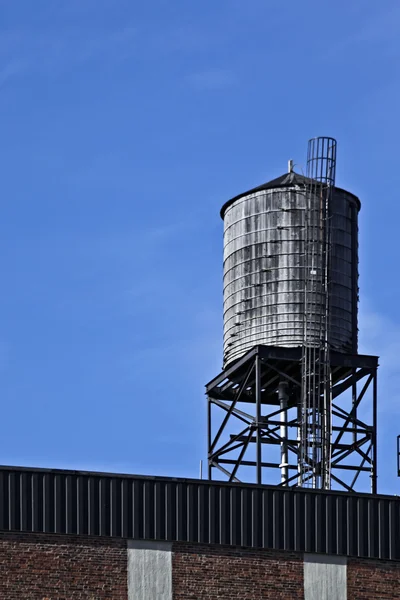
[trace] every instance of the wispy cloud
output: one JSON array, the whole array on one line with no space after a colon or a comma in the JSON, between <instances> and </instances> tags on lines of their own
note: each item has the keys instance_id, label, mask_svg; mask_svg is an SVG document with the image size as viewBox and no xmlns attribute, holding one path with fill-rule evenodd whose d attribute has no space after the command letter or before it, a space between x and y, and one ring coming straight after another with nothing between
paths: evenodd
<instances>
[{"instance_id":1,"label":"wispy cloud","mask_svg":"<svg viewBox=\"0 0 400 600\"><path fill-rule=\"evenodd\" d=\"M392 493L398 486L396 482L396 437L400 432L400 428L398 424L400 412L399 392L400 386L400 323L369 307L363 308L360 312L360 353L375 355L379 355L378 394L378 454L385 457L384 461L378 459L379 475L379 493ZM363 411L360 416L369 423L372 419L371 411L368 407L366 416Z\"/></svg>"},{"instance_id":2,"label":"wispy cloud","mask_svg":"<svg viewBox=\"0 0 400 600\"><path fill-rule=\"evenodd\" d=\"M377 14L376 10L377 4L373 6L373 11L364 9L360 15L359 23L360 23L359 29L354 30L351 34L337 41L331 45L324 58L336 58L339 56L348 57L348 52L361 51L367 49L371 51L379 47L381 52L390 53L400 53L399 37L400 5L397 3L392 5L390 10L381 10Z\"/></svg>"},{"instance_id":3,"label":"wispy cloud","mask_svg":"<svg viewBox=\"0 0 400 600\"><path fill-rule=\"evenodd\" d=\"M391 10L381 12L378 14L370 14L368 18L361 26L359 30L354 32L347 40L349 44L358 44L380 42L388 42L394 37L398 40L399 29L400 6L396 3Z\"/></svg>"},{"instance_id":4,"label":"wispy cloud","mask_svg":"<svg viewBox=\"0 0 400 600\"><path fill-rule=\"evenodd\" d=\"M134 50L134 42L136 35L136 29L128 24L121 29L110 31L92 30L82 27L72 27L58 31L22 30L6 33L0 33L0 86L7 82L14 77L26 71L52 73L100 59L103 62L121 61L129 57Z\"/></svg>"},{"instance_id":5,"label":"wispy cloud","mask_svg":"<svg viewBox=\"0 0 400 600\"><path fill-rule=\"evenodd\" d=\"M0 89L10 81L14 77L24 70L25 66L24 62L20 60L11 60L11 61L1 66L0 67Z\"/></svg>"},{"instance_id":6,"label":"wispy cloud","mask_svg":"<svg viewBox=\"0 0 400 600\"><path fill-rule=\"evenodd\" d=\"M206 90L223 90L236 84L237 82L237 77L231 70L223 69L207 69L205 70L190 74L187 79L190 85L196 89L201 91Z\"/></svg>"},{"instance_id":7,"label":"wispy cloud","mask_svg":"<svg viewBox=\"0 0 400 600\"><path fill-rule=\"evenodd\" d=\"M0 344L0 372L4 372L5 371L7 367L8 357L8 348L5 342L1 341Z\"/></svg>"},{"instance_id":8,"label":"wispy cloud","mask_svg":"<svg viewBox=\"0 0 400 600\"><path fill-rule=\"evenodd\" d=\"M394 411L400 414L400 403L398 402L400 385L400 363L398 358L400 355L400 323L394 322L389 318L369 308L360 311L360 353L366 354L377 355L380 357L380 381L379 406L382 413L390 414Z\"/></svg>"},{"instance_id":9,"label":"wispy cloud","mask_svg":"<svg viewBox=\"0 0 400 600\"><path fill-rule=\"evenodd\" d=\"M106 32L93 32L88 35L80 29L72 30L59 39L51 37L44 40L42 46L44 50L43 54L47 53L47 49L56 51L53 61L59 65L66 62L82 63L109 57L113 60L126 58L133 51L132 46L136 33L136 29L131 26L127 26L122 29L105 33Z\"/></svg>"}]
</instances>

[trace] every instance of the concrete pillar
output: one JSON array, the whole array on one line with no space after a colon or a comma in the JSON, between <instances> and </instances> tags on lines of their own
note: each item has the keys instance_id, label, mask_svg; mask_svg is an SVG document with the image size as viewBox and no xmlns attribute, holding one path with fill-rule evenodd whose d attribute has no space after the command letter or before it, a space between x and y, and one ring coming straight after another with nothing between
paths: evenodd
<instances>
[{"instance_id":1,"label":"concrete pillar","mask_svg":"<svg viewBox=\"0 0 400 600\"><path fill-rule=\"evenodd\" d=\"M172 544L165 542L153 542L128 540L128 600L172 600Z\"/></svg>"},{"instance_id":2,"label":"concrete pillar","mask_svg":"<svg viewBox=\"0 0 400 600\"><path fill-rule=\"evenodd\" d=\"M304 554L304 600L347 600L347 559L343 557L313 554Z\"/></svg>"}]
</instances>

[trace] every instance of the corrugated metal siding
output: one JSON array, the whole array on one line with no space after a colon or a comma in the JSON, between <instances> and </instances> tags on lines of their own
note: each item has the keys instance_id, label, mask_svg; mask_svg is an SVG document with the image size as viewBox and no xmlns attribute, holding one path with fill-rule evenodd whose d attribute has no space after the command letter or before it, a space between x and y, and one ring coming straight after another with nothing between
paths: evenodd
<instances>
[{"instance_id":1,"label":"corrugated metal siding","mask_svg":"<svg viewBox=\"0 0 400 600\"><path fill-rule=\"evenodd\" d=\"M241 197L230 205L224 213L224 359L227 364L243 355L254 346L259 344L289 347L299 346L303 343L304 309L304 245L306 198L304 188L298 186L257 191ZM331 288L331 347L342 352L356 352L357 274L358 254L357 229L358 207L354 196L336 188L332 198L331 221L332 257L330 270ZM318 320L318 299L316 299L316 321ZM319 336L319 327L317 321L314 329ZM315 198L315 210L319 205L319 200Z\"/></svg>"},{"instance_id":2,"label":"corrugated metal siding","mask_svg":"<svg viewBox=\"0 0 400 600\"><path fill-rule=\"evenodd\" d=\"M0 530L121 537L138 539L211 543L315 553L323 553L400 560L400 500L396 497L362 495L304 490L286 490L274 487L160 478L152 478L76 472L2 468L0 472Z\"/></svg>"}]
</instances>

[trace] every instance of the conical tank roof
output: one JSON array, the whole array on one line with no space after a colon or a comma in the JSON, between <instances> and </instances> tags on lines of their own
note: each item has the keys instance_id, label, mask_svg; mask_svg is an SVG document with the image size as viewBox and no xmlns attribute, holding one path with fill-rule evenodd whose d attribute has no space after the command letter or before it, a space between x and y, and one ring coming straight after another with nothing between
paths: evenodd
<instances>
[{"instance_id":1,"label":"conical tank roof","mask_svg":"<svg viewBox=\"0 0 400 600\"><path fill-rule=\"evenodd\" d=\"M260 191L285 187L304 187L311 180L303 175L291 171L290 173L285 173L279 177L247 191L243 192L227 201L222 207L220 213L223 220L226 209L237 200L243 197ZM335 187L335 190L339 192L343 192L354 197L359 210L361 206L359 198L350 192L341 188Z\"/></svg>"}]
</instances>

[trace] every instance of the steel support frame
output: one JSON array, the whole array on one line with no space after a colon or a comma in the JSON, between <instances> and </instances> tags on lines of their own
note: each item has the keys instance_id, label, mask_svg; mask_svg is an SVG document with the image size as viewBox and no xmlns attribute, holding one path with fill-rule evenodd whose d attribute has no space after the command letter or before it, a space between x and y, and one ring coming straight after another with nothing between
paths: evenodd
<instances>
[{"instance_id":1,"label":"steel support frame","mask_svg":"<svg viewBox=\"0 0 400 600\"><path fill-rule=\"evenodd\" d=\"M277 478L277 485L295 487L299 485L299 464L300 442L298 435L300 424L298 410L294 410L296 417L288 419L288 410L298 408L301 396L301 355L299 350L262 346L257 346L238 361L221 373L206 386L208 419L208 478L212 480L217 471L230 481L240 482L240 467L251 467L254 471L251 481L262 485L265 469L280 470L281 476ZM371 479L371 493L377 493L377 379L378 359L372 356L352 355L342 355L334 353L332 357L332 415L334 419L331 443L331 472L332 486L354 492L361 473L368 472ZM289 461L284 471L280 462L271 462L267 457L268 446L284 446ZM372 402L372 423L368 424L359 418L361 402L366 403L367 396ZM287 407L282 409L279 403L277 391L280 382L286 382L290 392ZM350 407L342 403L342 396L348 389L351 395ZM245 454L253 443L255 447L255 458L248 460ZM351 470L353 476L351 481L344 481L343 476ZM287 431L287 437L282 437L282 431Z\"/></svg>"}]
</instances>

